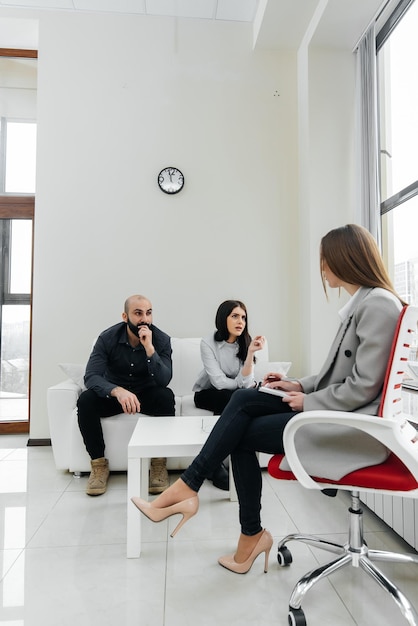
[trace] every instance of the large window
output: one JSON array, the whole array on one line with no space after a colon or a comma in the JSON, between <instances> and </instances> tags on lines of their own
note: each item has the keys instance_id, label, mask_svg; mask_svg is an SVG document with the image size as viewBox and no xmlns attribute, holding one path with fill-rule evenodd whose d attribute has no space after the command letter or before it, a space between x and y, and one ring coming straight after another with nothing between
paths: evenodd
<instances>
[{"instance_id":1,"label":"large window","mask_svg":"<svg viewBox=\"0 0 418 626\"><path fill-rule=\"evenodd\" d=\"M381 208L383 232L384 254L397 291L407 302L418 305L418 159L417 152L418 130L418 83L416 66L418 57L418 2L413 0L401 0L394 13L380 32L377 39L377 54L379 89L380 148L381 154L380 170L381 174Z\"/></svg>"},{"instance_id":2,"label":"large window","mask_svg":"<svg viewBox=\"0 0 418 626\"><path fill-rule=\"evenodd\" d=\"M6 151L5 158L5 185L4 191L7 193L26 193L35 194L36 148L36 132L37 128L35 122L4 119L2 124L5 128L5 147Z\"/></svg>"},{"instance_id":3,"label":"large window","mask_svg":"<svg viewBox=\"0 0 418 626\"><path fill-rule=\"evenodd\" d=\"M29 411L30 360L30 336L32 269L32 252L36 155L36 107L37 69L36 52L31 59L24 55L29 51L0 51L0 266L0 433L28 431Z\"/></svg>"}]
</instances>

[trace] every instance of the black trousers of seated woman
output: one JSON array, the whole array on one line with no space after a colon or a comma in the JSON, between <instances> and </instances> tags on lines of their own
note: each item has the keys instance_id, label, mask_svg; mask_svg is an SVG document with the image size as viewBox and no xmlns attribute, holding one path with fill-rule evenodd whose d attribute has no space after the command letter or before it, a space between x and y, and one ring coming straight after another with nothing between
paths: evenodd
<instances>
[{"instance_id":1,"label":"black trousers of seated woman","mask_svg":"<svg viewBox=\"0 0 418 626\"><path fill-rule=\"evenodd\" d=\"M217 389L211 386L210 388L195 392L194 399L196 407L210 411L212 411L214 415L220 415L225 408L235 390L223 389ZM225 490L229 490L229 458L226 458L207 478L213 482L215 487Z\"/></svg>"},{"instance_id":2,"label":"black trousers of seated woman","mask_svg":"<svg viewBox=\"0 0 418 626\"><path fill-rule=\"evenodd\" d=\"M217 421L201 450L189 467L181 475L182 480L193 490L198 492L205 478L227 455L231 455L232 467L239 504L239 515L242 534L253 536L262 530L260 515L261 507L262 472L257 457L257 451L272 454L283 453L283 434L286 424L296 413L289 410L289 406L280 397L260 392L254 389L239 389L234 392L229 403Z\"/></svg>"}]
</instances>

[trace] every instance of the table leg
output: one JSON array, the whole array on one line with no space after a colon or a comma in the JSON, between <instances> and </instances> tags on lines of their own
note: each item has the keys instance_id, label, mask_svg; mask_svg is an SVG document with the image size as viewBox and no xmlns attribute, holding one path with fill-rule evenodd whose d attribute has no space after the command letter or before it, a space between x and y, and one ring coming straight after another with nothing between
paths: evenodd
<instances>
[{"instance_id":1,"label":"table leg","mask_svg":"<svg viewBox=\"0 0 418 626\"><path fill-rule=\"evenodd\" d=\"M139 558L141 550L141 530L142 516L138 510L130 500L132 496L137 496L141 494L141 478L142 460L139 458L128 458L127 489L127 558Z\"/></svg>"},{"instance_id":2,"label":"table leg","mask_svg":"<svg viewBox=\"0 0 418 626\"><path fill-rule=\"evenodd\" d=\"M140 496L141 498L147 500L149 499L149 495L148 491L149 487L149 475L150 463L151 459L147 458L141 458L141 473Z\"/></svg>"}]
</instances>

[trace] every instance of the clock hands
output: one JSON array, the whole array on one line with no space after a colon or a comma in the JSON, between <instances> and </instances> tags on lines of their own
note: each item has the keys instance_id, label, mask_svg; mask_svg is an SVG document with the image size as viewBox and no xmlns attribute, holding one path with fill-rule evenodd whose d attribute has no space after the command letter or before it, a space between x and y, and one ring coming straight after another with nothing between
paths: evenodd
<instances>
[{"instance_id":1,"label":"clock hands","mask_svg":"<svg viewBox=\"0 0 418 626\"><path fill-rule=\"evenodd\" d=\"M160 171L158 178L158 183L162 191L169 194L173 194L177 193L183 188L184 182L184 177L181 171L174 167L167 167Z\"/></svg>"}]
</instances>

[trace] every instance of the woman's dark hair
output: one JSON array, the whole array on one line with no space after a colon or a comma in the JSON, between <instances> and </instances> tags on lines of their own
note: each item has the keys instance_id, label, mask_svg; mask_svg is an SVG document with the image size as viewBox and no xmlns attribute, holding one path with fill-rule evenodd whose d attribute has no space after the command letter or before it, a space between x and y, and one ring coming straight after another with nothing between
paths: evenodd
<instances>
[{"instance_id":1,"label":"woman's dark hair","mask_svg":"<svg viewBox=\"0 0 418 626\"><path fill-rule=\"evenodd\" d=\"M364 227L354 224L349 224L330 231L322 238L320 248L320 263L323 286L326 294L326 285L322 271L324 261L335 276L346 283L368 287L379 287L389 291L399 298L402 304L405 304L395 291L383 262L377 243L369 231Z\"/></svg>"},{"instance_id":2,"label":"woman's dark hair","mask_svg":"<svg viewBox=\"0 0 418 626\"><path fill-rule=\"evenodd\" d=\"M246 307L243 302L236 300L228 300L220 304L216 313L215 321L216 331L214 337L216 341L227 341L229 337L229 333L227 327L227 318L236 307L240 307L245 311L246 319L246 324L243 333L237 339L239 347L237 355L240 361L244 362L247 356L248 348L251 342L251 337L248 331L248 316Z\"/></svg>"}]
</instances>

